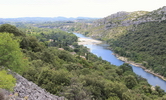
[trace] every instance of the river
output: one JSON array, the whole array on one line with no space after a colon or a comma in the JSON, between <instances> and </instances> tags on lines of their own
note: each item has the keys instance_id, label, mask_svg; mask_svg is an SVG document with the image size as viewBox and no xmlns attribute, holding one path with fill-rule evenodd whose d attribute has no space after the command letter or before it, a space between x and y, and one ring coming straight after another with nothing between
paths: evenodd
<instances>
[{"instance_id":1,"label":"river","mask_svg":"<svg viewBox=\"0 0 166 100\"><path fill-rule=\"evenodd\" d=\"M112 51L105 48L104 46L92 44L85 44L87 45L83 45L90 49L90 52L98 56L99 57L103 58L102 59L107 61L114 65L115 65L119 66L123 64L124 62L118 59L113 55L112 54L113 52ZM147 79L148 83L151 85L156 86L156 85L158 86L166 92L166 81L163 80L158 77L157 77L152 74L148 73L141 68L140 67L136 67L131 65L134 73L136 73L136 74L141 76L146 79ZM85 38L89 38L88 39L90 38L78 33L74 33L77 37Z\"/></svg>"}]
</instances>

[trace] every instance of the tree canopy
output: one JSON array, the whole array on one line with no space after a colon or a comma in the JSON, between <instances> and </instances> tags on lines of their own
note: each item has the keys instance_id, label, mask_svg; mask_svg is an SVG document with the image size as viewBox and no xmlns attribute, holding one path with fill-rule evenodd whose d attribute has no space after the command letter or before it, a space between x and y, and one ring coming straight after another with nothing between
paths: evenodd
<instances>
[{"instance_id":1,"label":"tree canopy","mask_svg":"<svg viewBox=\"0 0 166 100\"><path fill-rule=\"evenodd\" d=\"M22 52L21 51L19 44L19 40L15 37L14 36L13 34L5 33L0 33L0 66L3 66L11 69L17 72L21 71L26 64L25 61L26 61L26 57L24 57Z\"/></svg>"},{"instance_id":2,"label":"tree canopy","mask_svg":"<svg viewBox=\"0 0 166 100\"><path fill-rule=\"evenodd\" d=\"M134 61L143 63L143 65L147 68L152 69L155 73L159 73L161 75L166 76L166 48L165 50L166 44L166 27L165 29L166 24L166 20L159 22L151 22L143 23L133 27L131 30L129 30L127 34L121 37L115 41L109 44L113 44L111 46L114 50L117 53L122 56L128 57L129 59Z\"/></svg>"},{"instance_id":3,"label":"tree canopy","mask_svg":"<svg viewBox=\"0 0 166 100\"><path fill-rule=\"evenodd\" d=\"M4 24L0 26L0 32L3 32L12 33L16 36L24 36L26 35L14 26L9 24Z\"/></svg>"},{"instance_id":4,"label":"tree canopy","mask_svg":"<svg viewBox=\"0 0 166 100\"><path fill-rule=\"evenodd\" d=\"M71 33L64 32L59 30L32 27L24 29L28 32L25 37L23 36L15 36L10 33L0 33L0 66L3 66L17 72L23 72L22 76L35 83L39 86L45 89L51 93L56 95L63 96L70 100L132 100L161 100L165 97L165 92L158 87L154 87L157 89L152 91L151 87L145 79L133 73L131 66L127 64L124 64L118 67L114 65L112 65L108 62L99 58L95 55L89 52L87 48L83 46L77 44L78 41L76 36ZM25 60L28 61L29 67L24 72L26 64ZM3 80L3 83L7 82Z\"/></svg>"}]
</instances>

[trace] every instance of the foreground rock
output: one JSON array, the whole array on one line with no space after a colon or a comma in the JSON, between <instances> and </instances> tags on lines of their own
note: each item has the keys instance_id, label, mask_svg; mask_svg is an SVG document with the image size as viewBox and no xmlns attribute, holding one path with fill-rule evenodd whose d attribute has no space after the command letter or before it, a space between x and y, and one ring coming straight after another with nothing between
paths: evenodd
<instances>
[{"instance_id":1,"label":"foreground rock","mask_svg":"<svg viewBox=\"0 0 166 100\"><path fill-rule=\"evenodd\" d=\"M6 92L5 94L7 94L9 99L10 100L65 100L65 98L63 97L59 97L51 94L45 90L39 87L35 84L34 83L29 81L23 77L18 74L14 73L14 75L12 72L13 76L17 79L17 81L16 85L14 89L14 93L12 94L10 94Z\"/></svg>"}]
</instances>

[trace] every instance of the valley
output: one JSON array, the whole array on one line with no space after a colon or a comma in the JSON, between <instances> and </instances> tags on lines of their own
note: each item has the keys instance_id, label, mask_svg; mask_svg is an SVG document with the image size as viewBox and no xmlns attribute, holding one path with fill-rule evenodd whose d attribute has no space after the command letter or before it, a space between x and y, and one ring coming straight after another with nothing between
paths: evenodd
<instances>
[{"instance_id":1,"label":"valley","mask_svg":"<svg viewBox=\"0 0 166 100\"><path fill-rule=\"evenodd\" d=\"M28 80L52 94L63 99L74 100L166 100L165 86L166 82L146 72L148 72L161 76L160 78L166 77L166 49L165 51L166 43L166 6L150 12L145 11L127 12L118 12L107 17L98 19L89 18L81 19L71 19L65 18L56 22L57 18L28 18L10 19L2 20L0 27L0 82L0 88L4 89L20 96L22 94L28 94L21 91L15 91L14 88L18 80L11 74L9 74L9 69L14 72L19 74ZM86 35L82 37L77 37L75 33L80 33ZM101 46L97 44L107 43L107 46L103 45ZM27 95L23 95L22 98L27 98ZM156 82L163 84L158 86ZM34 98L32 93L30 98ZM5 83L7 79L9 83ZM111 50L106 49L111 47ZM41 93L47 93L46 91Z\"/></svg>"},{"instance_id":2,"label":"valley","mask_svg":"<svg viewBox=\"0 0 166 100\"><path fill-rule=\"evenodd\" d=\"M137 63L142 63L140 64L146 68L146 69L159 74L156 76L159 76L163 78L163 75L165 78L165 65L166 67L165 60L165 54L166 52L164 48L165 48L165 34L166 30L165 26L166 14L166 7L163 7L158 9L151 12L140 11L132 12L119 12L111 15L102 19L97 20L95 21L90 25L85 23L79 26L73 26L71 27L75 27L76 31L88 36L92 37L96 39L106 41L106 43L110 45L111 50L112 50L120 56L127 57L128 59Z\"/></svg>"}]
</instances>

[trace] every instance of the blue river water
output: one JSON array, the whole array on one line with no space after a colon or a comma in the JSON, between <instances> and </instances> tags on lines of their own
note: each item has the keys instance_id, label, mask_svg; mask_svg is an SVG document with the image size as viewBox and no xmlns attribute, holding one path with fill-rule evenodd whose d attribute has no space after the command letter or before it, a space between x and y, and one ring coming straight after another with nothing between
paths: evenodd
<instances>
[{"instance_id":1,"label":"blue river water","mask_svg":"<svg viewBox=\"0 0 166 100\"><path fill-rule=\"evenodd\" d=\"M124 62L118 59L113 55L112 54L113 52L112 51L107 49L104 47L100 45L83 45L90 49L90 52L98 56L99 57L100 57L104 60L105 60L111 63L111 64L119 66L123 64ZM135 73L138 75L142 76L143 78L147 79L148 83L151 85L156 86L160 86L160 88L164 90L166 93L166 81L163 80L157 77L152 74L148 73L141 68L140 67L136 67L131 65L134 72ZM78 33L74 33L77 37L90 38L83 35Z\"/></svg>"}]
</instances>

